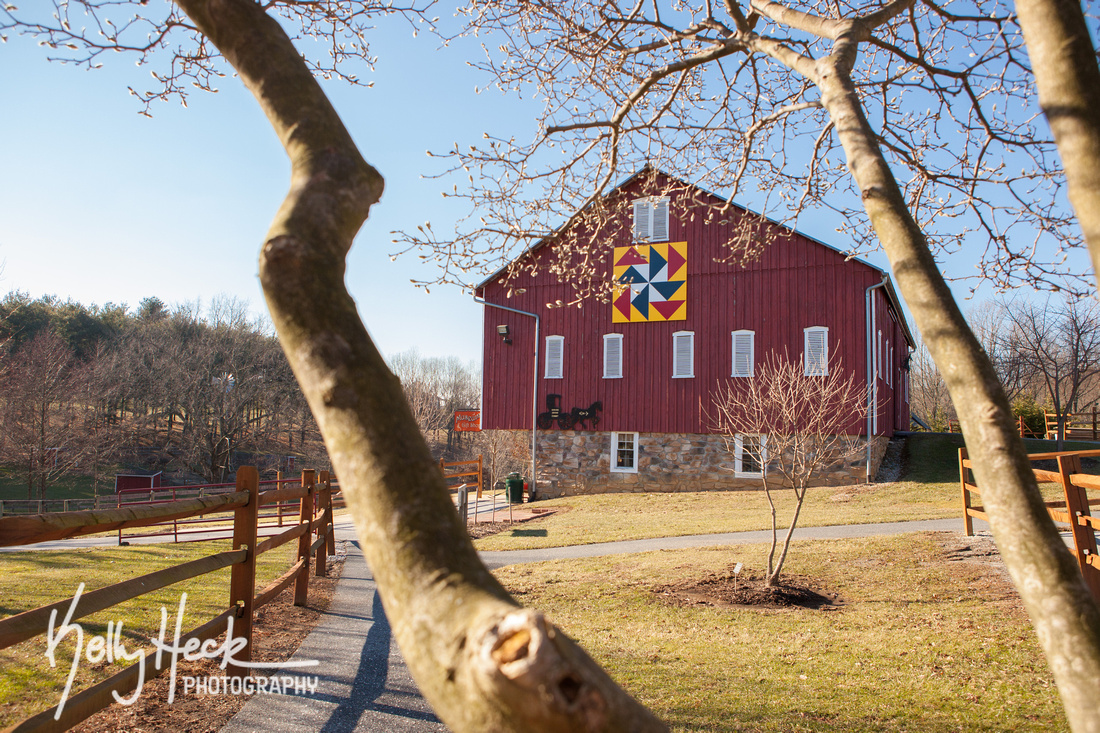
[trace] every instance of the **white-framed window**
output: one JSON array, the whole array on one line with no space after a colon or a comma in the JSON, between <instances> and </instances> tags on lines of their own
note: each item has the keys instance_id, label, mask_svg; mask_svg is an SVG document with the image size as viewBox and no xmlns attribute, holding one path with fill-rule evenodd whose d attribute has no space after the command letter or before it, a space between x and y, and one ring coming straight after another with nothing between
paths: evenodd
<instances>
[{"instance_id":1,"label":"white-framed window","mask_svg":"<svg viewBox=\"0 0 1100 733\"><path fill-rule=\"evenodd\" d=\"M550 379L562 379L563 377L564 336L556 335L546 336L545 374L545 378Z\"/></svg>"},{"instance_id":2,"label":"white-framed window","mask_svg":"<svg viewBox=\"0 0 1100 733\"><path fill-rule=\"evenodd\" d=\"M623 334L604 334L603 339L603 378L608 379L623 378Z\"/></svg>"},{"instance_id":3,"label":"white-framed window","mask_svg":"<svg viewBox=\"0 0 1100 733\"><path fill-rule=\"evenodd\" d=\"M894 369L893 354L893 348L887 339L887 348L886 352L887 356L887 380L888 386L893 386L893 373Z\"/></svg>"},{"instance_id":4,"label":"white-framed window","mask_svg":"<svg viewBox=\"0 0 1100 733\"><path fill-rule=\"evenodd\" d=\"M763 476L765 467L767 463L766 435L756 434L735 435L735 476L746 478L758 478Z\"/></svg>"},{"instance_id":5,"label":"white-framed window","mask_svg":"<svg viewBox=\"0 0 1100 733\"><path fill-rule=\"evenodd\" d=\"M815 326L804 328L804 376L828 376L828 327Z\"/></svg>"},{"instance_id":6,"label":"white-framed window","mask_svg":"<svg viewBox=\"0 0 1100 733\"><path fill-rule=\"evenodd\" d=\"M754 377L754 332L750 330L739 330L731 332L732 342L732 377Z\"/></svg>"},{"instance_id":7,"label":"white-framed window","mask_svg":"<svg viewBox=\"0 0 1100 733\"><path fill-rule=\"evenodd\" d=\"M681 331L673 334L673 378L694 378L694 332L688 331Z\"/></svg>"},{"instance_id":8,"label":"white-framed window","mask_svg":"<svg viewBox=\"0 0 1100 733\"><path fill-rule=\"evenodd\" d=\"M635 241L660 242L667 241L669 237L669 197L662 198L648 197L634 201L634 218L633 237Z\"/></svg>"},{"instance_id":9,"label":"white-framed window","mask_svg":"<svg viewBox=\"0 0 1100 733\"><path fill-rule=\"evenodd\" d=\"M638 432L611 432L611 458L610 471L615 472L638 473Z\"/></svg>"}]
</instances>

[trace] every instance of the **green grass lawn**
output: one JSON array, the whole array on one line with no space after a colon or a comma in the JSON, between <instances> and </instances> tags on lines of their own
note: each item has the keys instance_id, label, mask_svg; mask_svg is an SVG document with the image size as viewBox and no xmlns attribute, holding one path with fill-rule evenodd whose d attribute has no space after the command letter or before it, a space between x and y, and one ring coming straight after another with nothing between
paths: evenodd
<instances>
[{"instance_id":1,"label":"green grass lawn","mask_svg":"<svg viewBox=\"0 0 1100 733\"><path fill-rule=\"evenodd\" d=\"M49 500L72 499L91 499L95 497L96 483L90 475L73 474L62 477L57 483L47 487L45 498ZM10 464L1 464L0 469L0 500L28 500L27 478L25 472ZM98 485L100 495L114 494L114 475L125 471L119 467L111 465L100 466ZM33 493L33 498L38 499L36 486Z\"/></svg>"},{"instance_id":2,"label":"green grass lawn","mask_svg":"<svg viewBox=\"0 0 1100 733\"><path fill-rule=\"evenodd\" d=\"M87 591L229 549L229 541L57 551L29 551L0 553L0 616L5 617L71 597L83 581ZM182 631L186 632L213 618L228 607L230 567L173 585L77 621L83 628L86 636L106 634L108 621L124 623L122 638L128 650L153 650L147 639L158 634L162 607L167 610L171 635L183 592L187 593ZM51 668L46 655L47 639L46 634L0 651L0 729L58 703L73 656L75 634L71 634L56 650L57 668ZM258 560L256 588L261 589L288 569L292 562L298 543L292 542L262 555ZM72 694L125 668L123 664L93 663L82 661L72 688ZM65 617L61 612L57 625Z\"/></svg>"},{"instance_id":3,"label":"green grass lawn","mask_svg":"<svg viewBox=\"0 0 1100 733\"><path fill-rule=\"evenodd\" d=\"M724 608L709 606L675 607L663 601L653 589L674 581L728 571L730 564L743 561L746 573L761 572L766 548L751 546L640 554L505 567L496 574L525 605L537 607L586 648L627 689L678 731L941 731L1068 730L1057 694L1021 603L998 566L952 557L933 533L895 537L836 541L796 543L786 568L790 579L813 578L819 587L838 594L843 604L838 610ZM947 543L962 544L963 538L948 538Z\"/></svg>"},{"instance_id":4,"label":"green grass lawn","mask_svg":"<svg viewBox=\"0 0 1100 733\"><path fill-rule=\"evenodd\" d=\"M479 550L528 549L633 539L769 529L771 515L763 491L737 491L733 492L712 492L605 494L568 497L538 502L538 506L566 508L546 519L525 523L520 527L475 541ZM898 482L846 487L818 487L809 489L799 520L799 526L822 526L962 517L957 454L963 444L961 435L915 434L908 439L907 470ZM788 526L793 506L791 491L775 491L779 526ZM1030 452L1054 451L1052 441L1026 441ZM1067 449L1091 449L1094 444L1067 444ZM1060 493L1049 485L1043 490L1053 499Z\"/></svg>"}]
</instances>

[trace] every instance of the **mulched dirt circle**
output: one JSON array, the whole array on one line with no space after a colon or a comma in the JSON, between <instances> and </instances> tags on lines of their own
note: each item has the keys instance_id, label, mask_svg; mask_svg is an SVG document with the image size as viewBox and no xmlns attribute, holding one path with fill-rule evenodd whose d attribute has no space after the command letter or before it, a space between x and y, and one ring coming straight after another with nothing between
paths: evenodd
<instances>
[{"instance_id":1,"label":"mulched dirt circle","mask_svg":"<svg viewBox=\"0 0 1100 733\"><path fill-rule=\"evenodd\" d=\"M782 576L777 587L767 587L764 582L764 575L746 571L736 575L731 570L722 574L712 573L700 578L654 587L653 591L660 601L679 607L710 606L723 608L790 609L800 608L827 611L839 608L844 604L837 595L817 586L813 578L794 576Z\"/></svg>"}]
</instances>

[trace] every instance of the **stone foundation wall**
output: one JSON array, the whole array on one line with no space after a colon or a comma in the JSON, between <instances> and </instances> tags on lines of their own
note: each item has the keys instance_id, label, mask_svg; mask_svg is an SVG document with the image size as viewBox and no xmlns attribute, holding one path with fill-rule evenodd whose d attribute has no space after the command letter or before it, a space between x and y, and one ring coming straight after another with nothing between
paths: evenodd
<instances>
[{"instance_id":1,"label":"stone foundation wall","mask_svg":"<svg viewBox=\"0 0 1100 733\"><path fill-rule=\"evenodd\" d=\"M611 434L603 432L549 431L538 435L538 497L545 498L569 495L619 492L670 492L724 490L759 490L761 486L760 478L739 478L734 473L734 456L727 450L721 437L716 435L639 433L638 446L638 473L611 472ZM813 482L817 485L843 485L865 483L866 452L862 450L857 457ZM888 441L879 435L874 439L872 451L872 475L877 471ZM864 444L864 438L852 438Z\"/></svg>"},{"instance_id":2,"label":"stone foundation wall","mask_svg":"<svg viewBox=\"0 0 1100 733\"><path fill-rule=\"evenodd\" d=\"M875 436L872 438L871 461L871 475L873 480L880 468L889 443L889 438L882 436Z\"/></svg>"}]
</instances>

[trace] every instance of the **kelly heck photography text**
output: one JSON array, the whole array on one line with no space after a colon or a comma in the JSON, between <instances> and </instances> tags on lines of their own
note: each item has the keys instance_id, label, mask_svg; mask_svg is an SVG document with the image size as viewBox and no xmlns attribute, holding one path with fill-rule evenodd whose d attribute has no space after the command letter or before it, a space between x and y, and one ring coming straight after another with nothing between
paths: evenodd
<instances>
[{"instance_id":1,"label":"kelly heck photography text","mask_svg":"<svg viewBox=\"0 0 1100 733\"><path fill-rule=\"evenodd\" d=\"M122 640L123 622L108 621L106 634L100 635L86 635L82 625L71 622L86 584L80 583L61 626L57 626L57 609L51 612L45 653L52 667L57 667L56 650L66 637L73 635L73 651L68 678L54 717L60 719L82 658L92 664L137 661L138 679L133 693L128 698L112 692L116 702L129 706L139 699L145 683L146 652L142 647L129 652ZM177 682L177 665L179 660L192 661L221 658L220 668L225 669L230 665L244 669L282 669L318 666L316 659L266 663L238 661L234 656L247 645L246 638L233 636L234 618L229 617L224 641L189 639L181 646L180 639L188 594L182 592L177 612L172 643L167 643L168 610L162 606L158 638L149 640L155 651L155 667L162 668L162 654L170 654L168 704L174 701ZM282 675L278 676L224 676L203 677L181 676L184 694L205 695L238 694L314 694L319 679L315 676Z\"/></svg>"}]
</instances>

